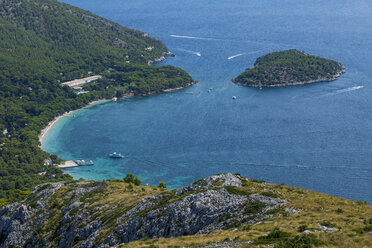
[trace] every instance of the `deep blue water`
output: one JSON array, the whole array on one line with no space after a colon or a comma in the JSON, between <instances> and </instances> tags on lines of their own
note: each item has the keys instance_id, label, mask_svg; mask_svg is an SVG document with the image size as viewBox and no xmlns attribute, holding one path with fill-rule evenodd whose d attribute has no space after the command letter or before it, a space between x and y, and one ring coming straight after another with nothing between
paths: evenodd
<instances>
[{"instance_id":1,"label":"deep blue water","mask_svg":"<svg viewBox=\"0 0 372 248\"><path fill-rule=\"evenodd\" d=\"M190 0L186 1L172 0L145 1L141 0L65 0L64 2L80 7L129 27L142 30L163 41L177 57L168 59L165 63L181 67L189 72L200 83L182 91L143 98L129 99L98 105L78 111L73 115L62 120L48 133L42 148L65 159L94 159L95 166L69 169L65 170L76 178L97 179L121 178L127 173L138 175L144 183L155 185L162 180L171 188L183 186L203 177L218 173L229 172L240 173L250 178L263 179L273 183L282 183L357 200L372 202L372 27L372 3L368 0L347 1L343 0L320 1L288 0L228 0ZM346 66L347 72L338 81L303 86L260 90L237 86L229 80L252 65L257 57L273 51L294 48L316 55L337 60ZM128 157L122 160L111 160L106 156L113 151L120 151ZM243 55L227 59L238 54ZM237 100L231 100L235 94Z\"/></svg>"}]
</instances>

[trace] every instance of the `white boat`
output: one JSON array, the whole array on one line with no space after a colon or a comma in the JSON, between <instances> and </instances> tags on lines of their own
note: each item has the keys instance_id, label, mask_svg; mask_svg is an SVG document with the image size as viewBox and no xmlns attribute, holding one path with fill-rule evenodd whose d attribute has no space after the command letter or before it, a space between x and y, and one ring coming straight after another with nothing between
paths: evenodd
<instances>
[{"instance_id":1,"label":"white boat","mask_svg":"<svg viewBox=\"0 0 372 248\"><path fill-rule=\"evenodd\" d=\"M75 163L80 166L89 165L93 165L94 164L92 160L86 160L88 161L84 160L76 160Z\"/></svg>"},{"instance_id":2,"label":"white boat","mask_svg":"<svg viewBox=\"0 0 372 248\"><path fill-rule=\"evenodd\" d=\"M120 153L114 152L108 156L111 158L124 158L125 156Z\"/></svg>"},{"instance_id":3,"label":"white boat","mask_svg":"<svg viewBox=\"0 0 372 248\"><path fill-rule=\"evenodd\" d=\"M233 96L232 99L234 100L238 97L235 96Z\"/></svg>"}]
</instances>

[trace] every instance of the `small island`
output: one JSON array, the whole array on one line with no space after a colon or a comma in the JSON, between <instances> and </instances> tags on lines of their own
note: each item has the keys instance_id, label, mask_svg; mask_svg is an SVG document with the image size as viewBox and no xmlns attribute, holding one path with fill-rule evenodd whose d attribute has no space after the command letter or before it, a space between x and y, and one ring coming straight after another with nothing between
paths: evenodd
<instances>
[{"instance_id":1,"label":"small island","mask_svg":"<svg viewBox=\"0 0 372 248\"><path fill-rule=\"evenodd\" d=\"M276 87L307 84L321 82L328 82L336 80L341 75L345 72L345 67L341 64L335 61L315 56L310 55L304 52L293 49L284 51L271 53L258 58L254 64L254 68L249 68L237 77L233 79L233 82L240 85L252 87Z\"/></svg>"}]
</instances>

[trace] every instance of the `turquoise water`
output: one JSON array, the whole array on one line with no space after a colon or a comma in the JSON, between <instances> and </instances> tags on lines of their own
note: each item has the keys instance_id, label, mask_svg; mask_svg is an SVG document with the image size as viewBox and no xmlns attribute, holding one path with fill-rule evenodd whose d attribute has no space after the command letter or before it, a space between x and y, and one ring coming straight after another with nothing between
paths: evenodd
<instances>
[{"instance_id":1,"label":"turquoise water","mask_svg":"<svg viewBox=\"0 0 372 248\"><path fill-rule=\"evenodd\" d=\"M163 41L177 57L168 59L163 63L178 66L188 71L200 83L182 91L143 98L126 99L98 105L78 111L57 123L44 140L42 148L65 159L93 159L95 166L65 169L76 178L98 179L121 178L127 173L138 175L144 183L155 185L164 180L170 188L182 186L209 175L226 172L240 173L251 178L263 179L273 183L282 183L357 200L372 202L372 84L372 15L371 1L261 1L216 0L195 1L161 0L157 1L95 0L65 0L64 2L86 9L124 25L145 31ZM231 79L253 64L257 57L269 52L293 48L339 61L346 66L348 72L335 82L283 88L261 90L242 87L232 84ZM108 158L108 154L116 150L126 155L127 159L113 160ZM237 100L232 100L232 96L237 96ZM208 94L209 87L214 89Z\"/></svg>"}]
</instances>

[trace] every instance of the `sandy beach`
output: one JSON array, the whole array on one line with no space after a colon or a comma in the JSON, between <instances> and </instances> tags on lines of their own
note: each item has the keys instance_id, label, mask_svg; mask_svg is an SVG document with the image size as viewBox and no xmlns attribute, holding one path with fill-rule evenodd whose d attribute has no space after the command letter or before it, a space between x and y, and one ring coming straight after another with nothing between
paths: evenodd
<instances>
[{"instance_id":1,"label":"sandy beach","mask_svg":"<svg viewBox=\"0 0 372 248\"><path fill-rule=\"evenodd\" d=\"M52 121L42 130L38 136L39 138L40 143L42 144L43 140L44 139L46 135L57 122L63 118L68 116L78 110L75 110L67 112L62 115L58 116ZM102 99L100 100L98 100L91 102L84 107L83 108L89 107L93 105L107 101L111 101L112 100Z\"/></svg>"},{"instance_id":2,"label":"sandy beach","mask_svg":"<svg viewBox=\"0 0 372 248\"><path fill-rule=\"evenodd\" d=\"M42 144L43 140L47 134L56 123L63 118L68 116L79 109L71 111L64 113L64 114L57 117L52 121L42 130L38 136L39 138L40 143ZM183 87L174 88L168 89L163 90L164 93L167 93L184 89L189 87L197 83L197 81L194 81L189 84ZM91 107L91 106L105 102L112 101L112 99L102 99L94 101L93 101L89 103L84 107L83 108ZM131 98L136 96L132 93L128 93L130 94L126 94L121 98ZM151 92L144 95L145 96L149 96L155 94L160 94L157 92ZM68 168L66 167L60 167L63 168Z\"/></svg>"},{"instance_id":3,"label":"sandy beach","mask_svg":"<svg viewBox=\"0 0 372 248\"><path fill-rule=\"evenodd\" d=\"M52 121L42 130L38 136L39 138L40 143L42 143L43 140L46 135L50 130L58 121L64 117L65 117L72 113L74 111L69 111L71 112L67 112L62 115L61 115L57 117Z\"/></svg>"}]
</instances>

